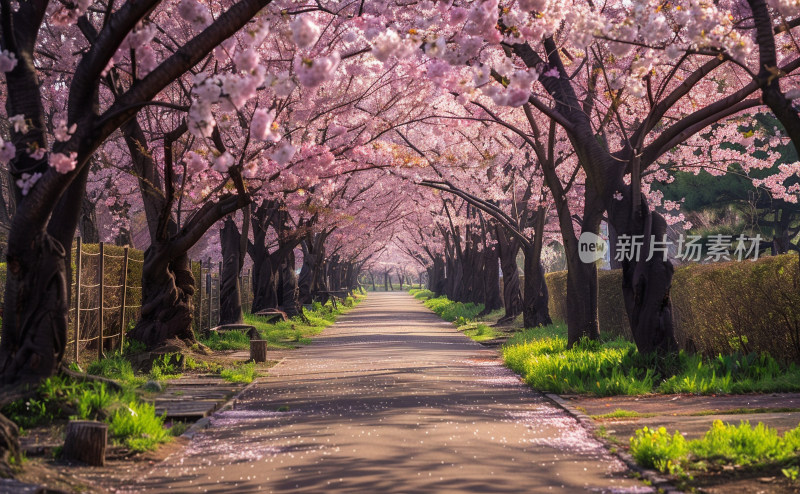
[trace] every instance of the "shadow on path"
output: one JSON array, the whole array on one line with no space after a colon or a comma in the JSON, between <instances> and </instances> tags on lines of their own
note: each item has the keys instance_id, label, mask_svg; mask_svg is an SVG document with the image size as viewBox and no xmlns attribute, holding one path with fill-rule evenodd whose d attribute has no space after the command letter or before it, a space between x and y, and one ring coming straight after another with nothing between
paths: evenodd
<instances>
[{"instance_id":1,"label":"shadow on path","mask_svg":"<svg viewBox=\"0 0 800 494\"><path fill-rule=\"evenodd\" d=\"M299 349L241 397L234 409L216 414L209 429L196 436L186 450L162 463L136 485L123 487L120 492L464 492L572 492L584 490L599 492L651 492L648 488L626 477L624 467L587 434L571 417L522 384L515 374L505 368L495 352L472 342L405 293L371 293L359 307L321 334L310 346Z\"/></svg>"}]
</instances>

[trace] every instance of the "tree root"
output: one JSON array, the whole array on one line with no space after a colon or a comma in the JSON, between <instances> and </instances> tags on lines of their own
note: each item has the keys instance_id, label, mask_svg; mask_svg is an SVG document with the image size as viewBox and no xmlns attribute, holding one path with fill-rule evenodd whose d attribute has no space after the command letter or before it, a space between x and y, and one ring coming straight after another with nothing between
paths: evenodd
<instances>
[{"instance_id":1,"label":"tree root","mask_svg":"<svg viewBox=\"0 0 800 494\"><path fill-rule=\"evenodd\" d=\"M98 382L106 384L112 391L122 392L123 388L117 381L103 377L74 371L70 369L62 363L58 372L73 379L83 382Z\"/></svg>"}]
</instances>

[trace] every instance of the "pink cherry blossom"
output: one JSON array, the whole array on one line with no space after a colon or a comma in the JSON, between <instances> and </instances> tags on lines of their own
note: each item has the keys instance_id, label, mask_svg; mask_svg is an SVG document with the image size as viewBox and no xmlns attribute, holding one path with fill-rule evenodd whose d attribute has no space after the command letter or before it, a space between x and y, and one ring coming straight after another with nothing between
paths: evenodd
<instances>
[{"instance_id":1,"label":"pink cherry blossom","mask_svg":"<svg viewBox=\"0 0 800 494\"><path fill-rule=\"evenodd\" d=\"M77 164L77 152L70 152L68 156L62 153L51 153L49 163L51 167L55 168L58 173L64 174L74 170Z\"/></svg>"}]
</instances>

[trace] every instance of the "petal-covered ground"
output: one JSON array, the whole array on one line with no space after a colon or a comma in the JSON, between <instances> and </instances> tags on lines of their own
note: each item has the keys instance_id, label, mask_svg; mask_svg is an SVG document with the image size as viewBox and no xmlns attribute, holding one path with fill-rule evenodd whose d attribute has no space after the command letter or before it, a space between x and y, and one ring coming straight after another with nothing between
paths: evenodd
<instances>
[{"instance_id":1,"label":"petal-covered ground","mask_svg":"<svg viewBox=\"0 0 800 494\"><path fill-rule=\"evenodd\" d=\"M313 344L292 354L240 397L234 409L215 414L210 428L195 436L188 448L164 461L136 484L121 487L120 492L514 492L555 491L650 492L650 488L626 477L625 467L581 428L573 418L522 384L501 362L496 353L469 340L405 293L373 293L356 309L315 339Z\"/></svg>"}]
</instances>

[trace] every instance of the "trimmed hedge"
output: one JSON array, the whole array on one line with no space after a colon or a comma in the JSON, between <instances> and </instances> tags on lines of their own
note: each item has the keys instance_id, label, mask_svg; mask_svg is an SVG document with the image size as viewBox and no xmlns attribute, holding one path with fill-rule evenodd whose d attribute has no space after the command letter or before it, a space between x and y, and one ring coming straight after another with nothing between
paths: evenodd
<instances>
[{"instance_id":1,"label":"trimmed hedge","mask_svg":"<svg viewBox=\"0 0 800 494\"><path fill-rule=\"evenodd\" d=\"M677 339L683 348L707 355L728 354L735 352L766 352L779 360L800 362L800 275L796 254L765 257L755 262L748 261L684 266L675 270L671 292ZM630 338L630 331L625 312L621 286L622 270L598 271L598 310L601 331ZM566 272L557 272L546 275L550 296L549 309L553 318L566 319Z\"/></svg>"}]
</instances>

